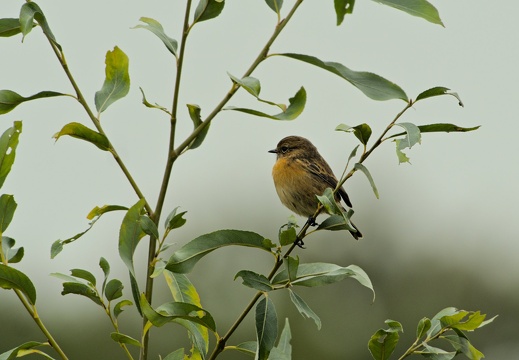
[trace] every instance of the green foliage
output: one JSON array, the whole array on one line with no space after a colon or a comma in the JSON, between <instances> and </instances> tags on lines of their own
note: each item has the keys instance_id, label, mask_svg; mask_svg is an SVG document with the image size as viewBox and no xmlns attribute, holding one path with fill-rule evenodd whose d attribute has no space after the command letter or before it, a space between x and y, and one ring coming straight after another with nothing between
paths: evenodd
<instances>
[{"instance_id":1,"label":"green foliage","mask_svg":"<svg viewBox=\"0 0 519 360\"><path fill-rule=\"evenodd\" d=\"M99 261L103 281L98 281L94 272L77 268L70 270L70 275L59 273L51 274L63 282L62 295L78 295L91 301L105 312L113 327L110 337L121 347L129 359L135 359L127 345L140 349L141 360L148 357L150 329L172 323L187 331L191 347L189 356L183 348L169 353L164 360L206 359L215 360L223 350L235 350L262 360L288 360L292 358L291 333L288 318L278 337L278 318L271 294L275 291L285 291L299 313L314 322L319 330L322 325L319 316L296 291L298 286L310 288L325 286L351 278L375 293L371 280L364 270L355 265L344 266L323 262L305 263L303 256L294 256L293 252L308 236L321 230L340 231L356 231L350 220L354 213L352 209L345 210L336 202L336 191L358 170L366 176L377 199L380 195L373 178L364 163L371 153L387 140L394 140L399 162L410 162L404 151L422 142L422 134L442 132L469 132L479 127L461 127L449 123L418 124L398 121L404 113L419 101L445 95L452 96L463 106L459 95L440 85L423 91L412 101L400 86L375 73L352 70L340 63L324 61L315 56L293 53L270 53L270 47L297 10L303 0L296 0L283 20L283 0L265 0L265 4L278 16L274 32L256 58L241 78L227 73L233 84L220 102L204 118L200 106L186 103L188 113L181 116L177 113L186 42L194 25L218 17L224 9L225 0L200 0L185 8L185 21L179 41L167 35L161 23L152 18L141 17L134 29L145 29L154 34L174 57L177 68L171 109L149 102L141 88L143 104L148 108L161 110L171 125L165 173L155 209L149 203L113 146L100 121L100 116L110 105L126 96L130 92L129 58L118 46L107 52L105 59L105 78L101 89L94 94L96 116L83 96L66 61L61 45L57 41L41 8L33 0L22 4L19 19L8 18L0 19L0 37L10 37L21 33L24 39L36 26L41 28L75 92L74 96L52 91L42 91L26 98L11 90L0 90L0 115L9 113L22 103L36 99L65 96L75 99L93 123L95 130L76 122L69 123L53 136L56 140L65 135L89 142L112 156L138 197L132 206L112 205L97 206L88 213L89 228L67 239L55 241L51 247L51 259L59 254L65 246L84 236L105 213L124 210L125 214L119 230L118 247L120 258L128 270L130 289L134 302L126 299L124 281L110 277L111 266L103 256ZM219 230L198 236L181 246L165 242L169 235L186 224L185 212L176 206L165 219L163 229L159 226L174 162L188 150L199 148L207 137L213 119L224 110L232 110L273 120L295 120L304 110L308 94L302 86L286 104L267 100L261 94L261 81L252 75L258 66L274 55L282 57L288 62L297 60L334 74L361 91L368 98L379 101L403 100L406 104L376 139L370 126L365 123L352 126L340 123L335 130L353 134L360 143L351 152L337 187L316 195L318 203L313 219L324 209L331 215L314 228L311 218L301 227L292 215L279 229L277 243L254 232L235 229ZM198 291L186 275L197 266L203 267L202 258L216 250L230 246L248 247L272 254L273 263L270 271L264 274L247 269L239 270L234 277L255 293L249 304L226 333L218 333L215 318L204 308ZM480 360L484 355L470 343L466 333L480 328L493 321L481 313L447 308L432 317L420 319L416 331L416 340L400 359L414 354L437 360L451 359L460 354L470 359ZM24 247L14 248L15 240L3 234L11 223L17 206L13 195L2 194L0 198L0 287L15 292L49 343L28 342L1 354L0 360L9 360L33 353L52 359L38 347L50 344L62 360L68 358L43 323L36 310L36 290L30 279L22 272L9 265L22 261L24 254ZM398 321L386 320L387 329L378 329L368 342L368 349L375 360L389 359L394 352L403 328ZM16 120L0 137L0 188L4 183L14 163L22 123ZM436 8L425 0L373 0L436 24L443 25ZM125 309L134 304L142 320L141 336L138 340L122 332L117 321ZM230 345L228 341L247 315L254 310L255 316L256 340ZM240 87L262 104L275 107L273 114L239 106L227 106ZM163 276L172 299L156 307L151 300L154 281L159 275ZM145 277L137 273L135 253L144 236L150 236ZM337 25L343 24L346 15L353 13L355 0L334 0ZM194 124L191 133L177 143L176 123L185 120ZM436 346L437 341L451 347L451 352ZM214 348L210 353L211 333L215 337ZM144 291L140 290L139 281L144 281ZM404 131L391 133L395 127Z\"/></svg>"}]
</instances>

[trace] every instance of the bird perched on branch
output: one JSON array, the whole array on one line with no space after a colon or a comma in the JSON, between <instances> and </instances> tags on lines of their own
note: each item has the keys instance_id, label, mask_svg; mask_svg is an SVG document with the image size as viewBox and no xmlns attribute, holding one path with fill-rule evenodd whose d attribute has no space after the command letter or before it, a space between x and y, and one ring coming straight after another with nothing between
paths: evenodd
<instances>
[{"instance_id":1,"label":"bird perched on branch","mask_svg":"<svg viewBox=\"0 0 519 360\"><path fill-rule=\"evenodd\" d=\"M315 146L305 138L297 136L287 136L280 141L275 149L268 151L277 155L277 159L273 167L272 174L277 193L282 203L292 211L299 215L308 217L311 225L315 225L314 215L319 203L315 195L322 195L326 188L336 189L338 181L328 164L320 154ZM345 211L341 203L341 198L347 206L351 208L352 204L345 190L342 186L336 191L335 198L336 202L340 209ZM356 240L362 238L362 234L354 224L350 222L354 229L349 231Z\"/></svg>"}]
</instances>

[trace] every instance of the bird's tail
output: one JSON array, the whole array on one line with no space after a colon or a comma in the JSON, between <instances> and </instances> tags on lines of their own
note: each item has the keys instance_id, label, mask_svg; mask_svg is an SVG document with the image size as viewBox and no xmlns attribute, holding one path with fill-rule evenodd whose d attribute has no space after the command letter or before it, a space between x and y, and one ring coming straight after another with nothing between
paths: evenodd
<instances>
[{"instance_id":1,"label":"bird's tail","mask_svg":"<svg viewBox=\"0 0 519 360\"><path fill-rule=\"evenodd\" d=\"M353 227L356 230L350 230L351 235L357 240L362 239L363 237L363 235L354 223L350 221L350 223Z\"/></svg>"}]
</instances>

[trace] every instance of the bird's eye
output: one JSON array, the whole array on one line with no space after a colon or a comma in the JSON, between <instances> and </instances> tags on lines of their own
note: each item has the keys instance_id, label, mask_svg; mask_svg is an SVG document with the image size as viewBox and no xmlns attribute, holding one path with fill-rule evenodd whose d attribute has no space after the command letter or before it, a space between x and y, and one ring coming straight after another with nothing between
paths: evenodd
<instances>
[{"instance_id":1,"label":"bird's eye","mask_svg":"<svg viewBox=\"0 0 519 360\"><path fill-rule=\"evenodd\" d=\"M284 155L287 151L288 153L289 148L286 146L282 146L281 149L281 151Z\"/></svg>"}]
</instances>

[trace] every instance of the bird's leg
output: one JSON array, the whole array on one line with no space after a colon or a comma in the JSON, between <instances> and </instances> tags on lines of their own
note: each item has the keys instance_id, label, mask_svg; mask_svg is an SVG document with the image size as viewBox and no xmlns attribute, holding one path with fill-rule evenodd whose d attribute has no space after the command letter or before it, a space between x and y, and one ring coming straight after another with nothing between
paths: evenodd
<instances>
[{"instance_id":1,"label":"bird's leg","mask_svg":"<svg viewBox=\"0 0 519 360\"><path fill-rule=\"evenodd\" d=\"M304 247L304 243L302 239L298 238L296 238L296 241L295 239L294 244L303 249L307 249Z\"/></svg>"}]
</instances>

